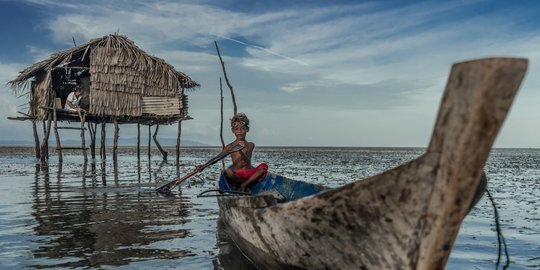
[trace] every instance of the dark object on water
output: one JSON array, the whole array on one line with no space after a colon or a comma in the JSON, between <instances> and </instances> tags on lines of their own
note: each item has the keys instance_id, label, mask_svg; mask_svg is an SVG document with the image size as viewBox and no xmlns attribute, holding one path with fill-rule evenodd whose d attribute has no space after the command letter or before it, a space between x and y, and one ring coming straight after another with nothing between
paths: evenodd
<instances>
[{"instance_id":1,"label":"dark object on water","mask_svg":"<svg viewBox=\"0 0 540 270\"><path fill-rule=\"evenodd\" d=\"M492 58L455 64L452 69L442 101L430 144L425 154L416 159L377 175L336 188L330 189L284 178L274 174L268 174L264 180L251 187L251 191L258 196L218 196L220 215L230 237L245 254L262 269L444 269L462 222L478 195L482 195L483 169L496 136L505 118L527 68L527 59ZM282 204L272 194L261 195L267 190L274 190L286 199ZM226 190L231 189L222 175L219 181L219 189Z\"/></svg>"}]
</instances>

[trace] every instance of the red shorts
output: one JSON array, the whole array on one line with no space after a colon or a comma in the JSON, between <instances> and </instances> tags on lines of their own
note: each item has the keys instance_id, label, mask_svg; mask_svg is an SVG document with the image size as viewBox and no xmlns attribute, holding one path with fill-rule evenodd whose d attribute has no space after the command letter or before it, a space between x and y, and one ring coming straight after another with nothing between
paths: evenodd
<instances>
[{"instance_id":1,"label":"red shorts","mask_svg":"<svg viewBox=\"0 0 540 270\"><path fill-rule=\"evenodd\" d=\"M264 170L264 174L256 181L261 181L264 177L268 171L268 165L265 163L261 163L255 168L249 169L245 169L233 170L234 173L239 177L241 181L247 181L249 178L250 177L258 171L262 169Z\"/></svg>"}]
</instances>

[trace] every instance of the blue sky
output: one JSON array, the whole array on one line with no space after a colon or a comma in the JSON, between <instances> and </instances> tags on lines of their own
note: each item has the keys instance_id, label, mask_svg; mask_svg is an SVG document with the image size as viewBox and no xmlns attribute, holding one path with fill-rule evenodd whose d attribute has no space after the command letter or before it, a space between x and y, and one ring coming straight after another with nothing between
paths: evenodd
<instances>
[{"instance_id":1,"label":"blue sky","mask_svg":"<svg viewBox=\"0 0 540 270\"><path fill-rule=\"evenodd\" d=\"M234 87L239 109L247 114L252 122L248 139L262 146L427 146L446 81L452 63L483 57L502 56L527 57L530 61L528 73L495 145L499 147L540 147L540 79L538 75L540 60L540 3L536 1L215 1L60 1L44 0L0 1L0 140L32 140L30 123L6 120L24 109L25 100L16 98L5 84L25 68L57 51L71 47L73 37L79 45L97 37L117 32L126 35L145 51L163 59L201 84L201 88L189 93L190 115L195 119L183 123L183 138L214 145L219 145L219 81L221 69L213 44L214 39L219 43L230 80ZM162 126L158 137L176 137L176 126ZM127 138L136 136L136 130L129 126L121 126L120 137ZM230 97L225 95L226 116L231 114ZM233 140L227 128L227 140Z\"/></svg>"}]
</instances>

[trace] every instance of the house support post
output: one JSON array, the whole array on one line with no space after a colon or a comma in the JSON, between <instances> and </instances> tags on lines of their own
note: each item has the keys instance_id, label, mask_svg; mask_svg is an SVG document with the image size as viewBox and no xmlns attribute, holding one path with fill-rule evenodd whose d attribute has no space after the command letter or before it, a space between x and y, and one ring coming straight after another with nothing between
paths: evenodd
<instances>
[{"instance_id":1,"label":"house support post","mask_svg":"<svg viewBox=\"0 0 540 270\"><path fill-rule=\"evenodd\" d=\"M105 132L106 127L106 123L104 122L102 122L101 127L101 133L100 138L101 142L100 149L100 158L103 160L107 159L106 158L105 141L106 137L106 130Z\"/></svg>"},{"instance_id":2,"label":"house support post","mask_svg":"<svg viewBox=\"0 0 540 270\"><path fill-rule=\"evenodd\" d=\"M39 137L37 129L36 121L34 120L32 120L32 125L34 140L34 146L35 156L38 160L39 159L41 155L40 152L40 144Z\"/></svg>"},{"instance_id":3,"label":"house support post","mask_svg":"<svg viewBox=\"0 0 540 270\"><path fill-rule=\"evenodd\" d=\"M167 155L168 153L162 148L157 139L157 135L159 128L159 124L157 124L154 132L153 139L158 149L161 153L163 158L163 161L167 161Z\"/></svg>"},{"instance_id":4,"label":"house support post","mask_svg":"<svg viewBox=\"0 0 540 270\"><path fill-rule=\"evenodd\" d=\"M90 134L90 144L91 156L94 161L95 159L96 154L95 147L96 135L97 127L97 123L87 122L88 129Z\"/></svg>"},{"instance_id":5,"label":"house support post","mask_svg":"<svg viewBox=\"0 0 540 270\"><path fill-rule=\"evenodd\" d=\"M176 163L177 167L179 165L180 149L181 138L181 134L182 128L181 130L182 120L179 120L178 125L177 137L176 146Z\"/></svg>"},{"instance_id":6,"label":"house support post","mask_svg":"<svg viewBox=\"0 0 540 270\"><path fill-rule=\"evenodd\" d=\"M57 118L57 114L56 110L57 110L56 106L56 102L53 102L53 119L54 123L53 125L55 138L56 144L56 150L58 155L58 159L59 163L62 163L63 161L63 155L60 140L58 132ZM53 100L55 100L55 96L57 95L53 95Z\"/></svg>"},{"instance_id":7,"label":"house support post","mask_svg":"<svg viewBox=\"0 0 540 270\"><path fill-rule=\"evenodd\" d=\"M115 131L114 134L114 138L113 155L113 161L116 162L117 160L118 143L119 133L119 128L118 121L115 117L114 122Z\"/></svg>"},{"instance_id":8,"label":"house support post","mask_svg":"<svg viewBox=\"0 0 540 270\"><path fill-rule=\"evenodd\" d=\"M41 162L47 162L49 157L48 150L48 141L50 133L51 124L52 120L52 114L49 113L47 122L43 121L44 134L41 146L41 154L40 158Z\"/></svg>"},{"instance_id":9,"label":"house support post","mask_svg":"<svg viewBox=\"0 0 540 270\"><path fill-rule=\"evenodd\" d=\"M81 142L81 146L83 153L84 157L84 161L87 162L87 152L85 136L85 122L86 112L84 111L78 110L78 114L80 119L80 126L81 134L80 132Z\"/></svg>"},{"instance_id":10,"label":"house support post","mask_svg":"<svg viewBox=\"0 0 540 270\"><path fill-rule=\"evenodd\" d=\"M137 123L137 159L139 162L140 158L140 123Z\"/></svg>"},{"instance_id":11,"label":"house support post","mask_svg":"<svg viewBox=\"0 0 540 270\"><path fill-rule=\"evenodd\" d=\"M151 155L151 125L148 125L148 159L150 163Z\"/></svg>"}]
</instances>

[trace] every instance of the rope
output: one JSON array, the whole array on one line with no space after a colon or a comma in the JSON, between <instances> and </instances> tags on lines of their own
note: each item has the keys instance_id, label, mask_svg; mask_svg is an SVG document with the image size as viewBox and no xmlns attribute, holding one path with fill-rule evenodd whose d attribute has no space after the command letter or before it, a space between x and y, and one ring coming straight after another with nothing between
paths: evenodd
<instances>
[{"instance_id":1,"label":"rope","mask_svg":"<svg viewBox=\"0 0 540 270\"><path fill-rule=\"evenodd\" d=\"M494 217L496 226L498 245L498 256L496 265L496 269L499 269L501 258L502 249L501 242L504 247L505 254L506 258L506 262L504 266L503 265L503 270L508 268L508 267L510 263L510 259L506 242L502 233L502 232L499 220L499 216L496 205L494 199L488 189L486 189L487 194L490 200L494 210Z\"/></svg>"}]
</instances>

